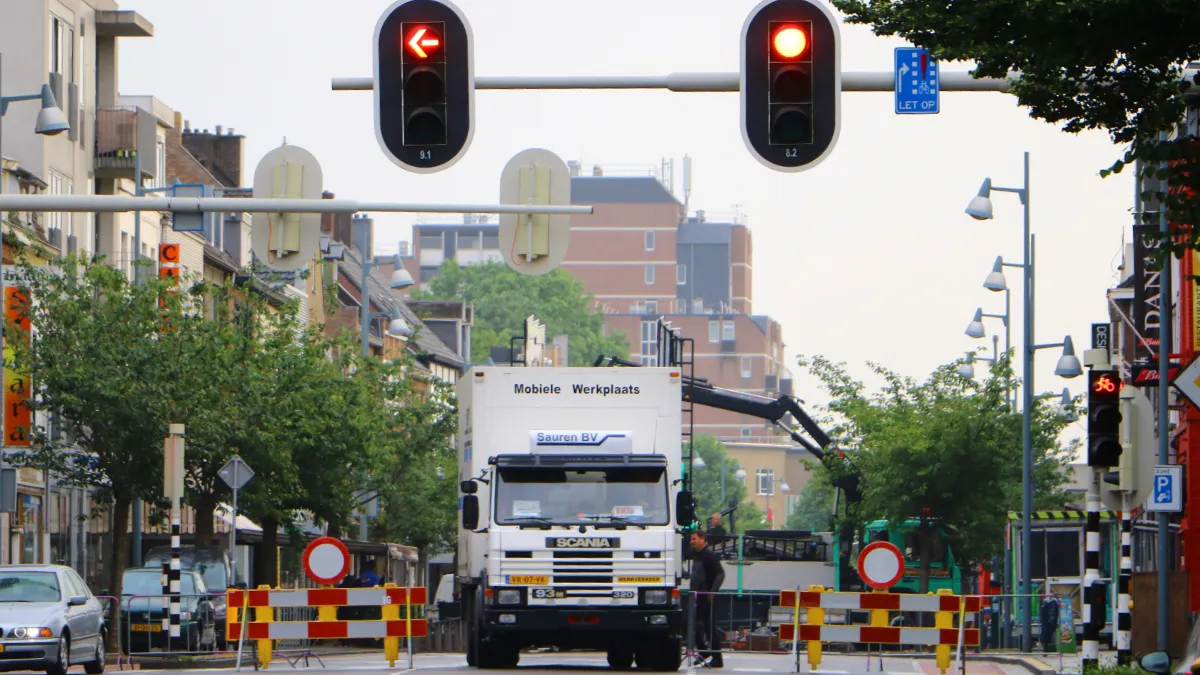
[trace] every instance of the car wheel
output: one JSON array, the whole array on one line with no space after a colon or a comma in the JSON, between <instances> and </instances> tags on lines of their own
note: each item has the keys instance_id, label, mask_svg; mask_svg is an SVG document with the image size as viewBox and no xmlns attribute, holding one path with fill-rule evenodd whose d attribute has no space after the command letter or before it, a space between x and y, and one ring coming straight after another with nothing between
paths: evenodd
<instances>
[{"instance_id":1,"label":"car wheel","mask_svg":"<svg viewBox=\"0 0 1200 675\"><path fill-rule=\"evenodd\" d=\"M106 634L102 631L98 637L98 642L96 647L94 660L84 664L84 670L89 675L100 675L104 672L106 655L105 648Z\"/></svg>"},{"instance_id":2,"label":"car wheel","mask_svg":"<svg viewBox=\"0 0 1200 675\"><path fill-rule=\"evenodd\" d=\"M58 646L57 662L46 669L47 675L65 675L70 667L70 654L69 635L64 632L59 641Z\"/></svg>"}]
</instances>

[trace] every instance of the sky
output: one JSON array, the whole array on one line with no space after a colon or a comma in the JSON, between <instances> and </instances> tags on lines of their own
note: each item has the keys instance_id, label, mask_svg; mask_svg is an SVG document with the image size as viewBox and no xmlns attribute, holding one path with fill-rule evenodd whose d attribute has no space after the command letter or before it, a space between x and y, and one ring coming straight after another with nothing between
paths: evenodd
<instances>
[{"instance_id":1,"label":"sky","mask_svg":"<svg viewBox=\"0 0 1200 675\"><path fill-rule=\"evenodd\" d=\"M156 96L198 128L231 127L247 137L246 175L283 139L312 151L322 165L325 188L343 198L399 202L496 203L501 169L511 156L528 147L547 148L565 159L604 166L606 175L648 171L674 159L676 194L682 196L682 157L692 157L691 209L706 209L711 220L741 211L754 236L754 311L780 320L793 372L795 354L820 354L850 364L852 373L871 381L864 363L869 360L918 378L976 346L991 346L990 333L1004 333L1000 320L986 319L990 338L976 342L963 333L976 307L1002 314L1005 298L980 286L997 254L1014 263L1021 261L1021 207L1016 195L994 193L995 220L976 222L962 211L987 175L999 186L1021 187L1023 151L1031 152L1032 227L1037 241L1036 342L1053 343L1071 333L1078 353L1090 346L1090 323L1107 320L1104 291L1116 282L1134 194L1130 172L1102 180L1097 174L1121 153L1102 133L1069 134L1028 116L1011 95L944 91L938 115L895 115L892 93L843 93L840 137L831 156L815 169L795 174L776 173L752 159L739 134L738 95L634 91L478 91L473 145L456 166L431 176L408 173L387 160L375 141L371 92L332 92L331 77L371 76L373 28L390 0L207 0L201 4L164 0L121 0L121 7L138 11L155 26L154 38L121 40L120 93ZM657 75L673 72L737 71L741 25L757 0L608 0L601 5L572 0L458 0L474 31L475 75ZM867 28L842 24L842 71L890 71L899 40L876 37ZM394 252L417 216L377 215L376 253ZM1045 350L1036 358L1036 391L1082 391L1082 377L1068 382L1053 376L1058 350ZM811 403L824 400L811 381L799 376L797 395ZM1014 297L1012 333L1019 345L1021 308ZM1020 270L1008 269L1009 286L1019 290ZM969 70L969 63L947 63L942 72Z\"/></svg>"}]
</instances>

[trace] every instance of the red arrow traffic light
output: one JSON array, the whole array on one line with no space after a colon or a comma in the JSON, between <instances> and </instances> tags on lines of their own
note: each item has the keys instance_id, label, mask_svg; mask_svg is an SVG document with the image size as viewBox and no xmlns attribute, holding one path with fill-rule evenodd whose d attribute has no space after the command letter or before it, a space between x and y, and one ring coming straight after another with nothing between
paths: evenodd
<instances>
[{"instance_id":1,"label":"red arrow traffic light","mask_svg":"<svg viewBox=\"0 0 1200 675\"><path fill-rule=\"evenodd\" d=\"M417 26L409 30L405 39L405 43L410 53L420 59L427 59L432 52L440 48L441 42L439 34L429 26Z\"/></svg>"}]
</instances>

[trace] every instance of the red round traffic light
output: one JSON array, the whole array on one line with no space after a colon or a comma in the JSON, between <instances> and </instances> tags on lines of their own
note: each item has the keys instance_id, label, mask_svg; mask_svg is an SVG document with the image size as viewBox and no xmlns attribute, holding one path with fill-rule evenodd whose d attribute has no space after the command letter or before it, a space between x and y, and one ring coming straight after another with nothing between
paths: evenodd
<instances>
[{"instance_id":1,"label":"red round traffic light","mask_svg":"<svg viewBox=\"0 0 1200 675\"><path fill-rule=\"evenodd\" d=\"M808 36L797 26L785 26L776 31L772 39L772 46L776 54L782 58L791 59L797 58L804 53L808 46Z\"/></svg>"}]
</instances>

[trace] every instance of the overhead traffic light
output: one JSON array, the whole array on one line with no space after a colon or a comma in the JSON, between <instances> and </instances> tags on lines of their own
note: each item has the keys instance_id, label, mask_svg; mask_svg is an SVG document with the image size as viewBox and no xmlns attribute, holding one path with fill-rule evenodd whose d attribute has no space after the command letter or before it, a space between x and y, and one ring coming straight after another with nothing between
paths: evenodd
<instances>
[{"instance_id":1,"label":"overhead traffic light","mask_svg":"<svg viewBox=\"0 0 1200 675\"><path fill-rule=\"evenodd\" d=\"M756 7L743 25L740 87L742 136L750 152L763 164L778 171L797 172L816 166L830 154L836 142L840 127L840 37L837 17L819 0L766 0Z\"/></svg>"},{"instance_id":2,"label":"overhead traffic light","mask_svg":"<svg viewBox=\"0 0 1200 675\"><path fill-rule=\"evenodd\" d=\"M1120 373L1113 371L1099 371L1091 370L1088 375L1088 465L1095 467L1119 467L1122 450L1120 439L1120 427L1122 419L1120 408L1120 393L1123 385Z\"/></svg>"},{"instance_id":3,"label":"overhead traffic light","mask_svg":"<svg viewBox=\"0 0 1200 675\"><path fill-rule=\"evenodd\" d=\"M447 169L464 155L473 137L474 91L472 33L466 18L458 8L446 0L399 0L385 11L378 22L375 33L374 86L376 135L382 149L393 162L407 170L419 173L430 173Z\"/></svg>"}]
</instances>

